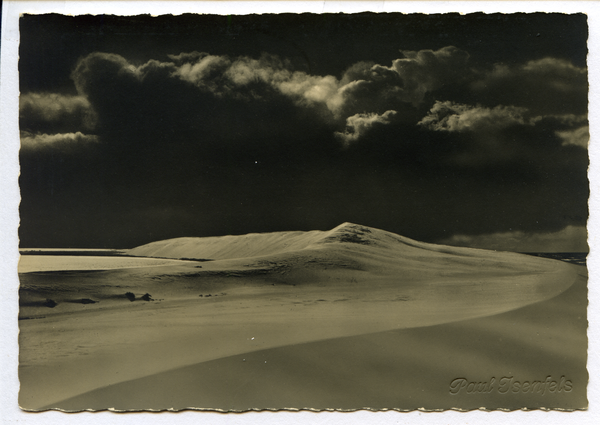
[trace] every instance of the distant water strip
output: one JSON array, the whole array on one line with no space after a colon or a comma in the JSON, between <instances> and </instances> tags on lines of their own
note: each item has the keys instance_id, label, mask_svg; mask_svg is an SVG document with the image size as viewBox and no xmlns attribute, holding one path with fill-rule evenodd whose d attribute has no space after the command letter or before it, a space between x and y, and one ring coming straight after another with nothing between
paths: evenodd
<instances>
[{"instance_id":1,"label":"distant water strip","mask_svg":"<svg viewBox=\"0 0 600 425\"><path fill-rule=\"evenodd\" d=\"M571 252L543 253L531 253L528 252L523 254L553 259L579 265L586 266L586 261L588 253L584 252Z\"/></svg>"},{"instance_id":2,"label":"distant water strip","mask_svg":"<svg viewBox=\"0 0 600 425\"><path fill-rule=\"evenodd\" d=\"M128 268L149 267L161 266L178 264L186 260L163 259L133 257L93 256L43 255L24 255L20 257L18 268L18 273L44 272L47 271L72 271L95 270L104 270Z\"/></svg>"}]
</instances>

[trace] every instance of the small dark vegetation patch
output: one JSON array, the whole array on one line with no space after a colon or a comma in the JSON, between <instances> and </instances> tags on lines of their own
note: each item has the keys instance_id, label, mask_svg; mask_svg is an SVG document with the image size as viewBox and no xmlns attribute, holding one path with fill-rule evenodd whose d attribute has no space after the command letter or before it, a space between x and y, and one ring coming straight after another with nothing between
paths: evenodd
<instances>
[{"instance_id":1,"label":"small dark vegetation patch","mask_svg":"<svg viewBox=\"0 0 600 425\"><path fill-rule=\"evenodd\" d=\"M135 294L134 294L131 292L127 292L125 295L125 297L131 301L131 302L135 301Z\"/></svg>"},{"instance_id":2,"label":"small dark vegetation patch","mask_svg":"<svg viewBox=\"0 0 600 425\"><path fill-rule=\"evenodd\" d=\"M203 262L210 261L214 261L210 259L202 259L194 258L182 257L177 259L187 261L189 261Z\"/></svg>"},{"instance_id":3,"label":"small dark vegetation patch","mask_svg":"<svg viewBox=\"0 0 600 425\"><path fill-rule=\"evenodd\" d=\"M141 298L142 300L147 301L154 301L150 294L148 293L144 294Z\"/></svg>"},{"instance_id":4,"label":"small dark vegetation patch","mask_svg":"<svg viewBox=\"0 0 600 425\"><path fill-rule=\"evenodd\" d=\"M77 302L79 302L83 304L92 304L97 303L97 301L90 299L86 298L82 298L82 299Z\"/></svg>"},{"instance_id":5,"label":"small dark vegetation patch","mask_svg":"<svg viewBox=\"0 0 600 425\"><path fill-rule=\"evenodd\" d=\"M50 308L54 308L57 304L58 305L54 300L50 299L46 299L46 300L43 305Z\"/></svg>"},{"instance_id":6,"label":"small dark vegetation patch","mask_svg":"<svg viewBox=\"0 0 600 425\"><path fill-rule=\"evenodd\" d=\"M19 317L18 320L26 320L43 319L47 317L45 316L26 316L24 317Z\"/></svg>"}]
</instances>

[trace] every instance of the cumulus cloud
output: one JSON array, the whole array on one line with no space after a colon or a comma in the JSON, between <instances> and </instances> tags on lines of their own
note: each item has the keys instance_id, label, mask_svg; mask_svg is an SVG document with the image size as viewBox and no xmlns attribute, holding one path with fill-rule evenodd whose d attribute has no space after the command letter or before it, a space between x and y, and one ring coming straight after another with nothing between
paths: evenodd
<instances>
[{"instance_id":1,"label":"cumulus cloud","mask_svg":"<svg viewBox=\"0 0 600 425\"><path fill-rule=\"evenodd\" d=\"M25 151L30 151L42 149L53 148L60 149L64 151L83 146L98 143L98 137L95 135L87 135L80 132L73 133L53 134L35 134L25 131L21 131L20 137L21 143L21 148Z\"/></svg>"},{"instance_id":2,"label":"cumulus cloud","mask_svg":"<svg viewBox=\"0 0 600 425\"><path fill-rule=\"evenodd\" d=\"M575 132L583 124L579 118L586 115L564 109L544 115L519 102L491 105L469 105L447 101L436 101L426 117L418 115L426 95L446 86L461 84L479 74L468 69L469 54L451 45L437 50L401 51L404 57L393 61L390 67L370 62L358 62L348 68L339 79L331 75L320 76L294 70L290 62L277 56L264 54L258 58L213 55L197 51L168 56L172 62L151 61L136 67L119 55L107 53L94 53L80 60L72 76L83 99L88 98L107 128L116 129L122 139L131 138L141 139L138 131L153 140L162 122L171 124L159 131L175 133L187 125L189 134L205 140L239 134L275 134L276 120L287 122L308 111L321 122L331 126L331 133L347 146L364 137L372 127L395 123L419 123L421 129L474 135L464 150L462 162L509 158L516 154L515 140L510 140L510 129L528 127L540 129L548 124L548 117L557 117L551 142L583 145L584 131ZM586 79L586 72L568 62L556 59L545 59L514 66L497 66L470 86L474 91L491 90L502 81L516 84L518 78L536 79L565 93ZM241 112L252 102L253 116ZM512 96L514 90L502 89Z\"/></svg>"},{"instance_id":3,"label":"cumulus cloud","mask_svg":"<svg viewBox=\"0 0 600 425\"><path fill-rule=\"evenodd\" d=\"M456 133L460 135L458 148L447 157L448 162L460 167L485 167L495 164L520 162L532 154L527 149L536 138L529 140L522 140L522 134L527 134L526 138L532 136L531 124L523 117L528 111L524 108L509 106L498 106L491 108L447 102L436 102L428 114L418 123L421 127L438 132Z\"/></svg>"},{"instance_id":4,"label":"cumulus cloud","mask_svg":"<svg viewBox=\"0 0 600 425\"><path fill-rule=\"evenodd\" d=\"M512 231L489 234L473 235L456 234L451 237L437 241L437 243L448 245L505 251L526 252L587 252L589 249L587 243L587 231L585 226L580 226L570 225L557 232L534 232Z\"/></svg>"},{"instance_id":5,"label":"cumulus cloud","mask_svg":"<svg viewBox=\"0 0 600 425\"><path fill-rule=\"evenodd\" d=\"M207 55L199 56L196 62L184 63L174 71L173 75L191 83L199 88L210 92L219 97L232 97L250 100L260 100L267 96L270 90L274 90L278 93L291 98L300 106L312 106L323 105L333 112L337 109L339 101L338 91L340 87L339 81L334 76L313 76L301 71L294 71L290 63L275 56L263 54L259 59L240 57L233 59L226 56L219 56Z\"/></svg>"},{"instance_id":6,"label":"cumulus cloud","mask_svg":"<svg viewBox=\"0 0 600 425\"><path fill-rule=\"evenodd\" d=\"M460 104L449 101L442 102L438 101L434 105L428 114L418 124L431 130L440 131L460 132L467 131L488 131L492 129L500 129L515 125L522 125L527 124L524 116L527 112L527 108L500 105L492 108Z\"/></svg>"},{"instance_id":7,"label":"cumulus cloud","mask_svg":"<svg viewBox=\"0 0 600 425\"><path fill-rule=\"evenodd\" d=\"M484 170L490 167L513 168L512 173L526 179L540 179L542 174L557 172L564 160L572 154L580 159L579 154L566 152L565 146L570 144L586 148L589 137L586 117L573 114L543 115L533 115L527 108L501 105L490 107L478 105L469 105L447 101L442 102L438 101L418 124L422 128L438 133L445 133L456 137L445 158L446 163L467 170L479 169Z\"/></svg>"},{"instance_id":8,"label":"cumulus cloud","mask_svg":"<svg viewBox=\"0 0 600 425\"><path fill-rule=\"evenodd\" d=\"M343 132L336 132L335 136L347 146L356 141L368 131L372 126L389 124L391 120L397 113L396 111L390 110L380 115L374 113L366 114L357 114L347 118L346 130Z\"/></svg>"},{"instance_id":9,"label":"cumulus cloud","mask_svg":"<svg viewBox=\"0 0 600 425\"><path fill-rule=\"evenodd\" d=\"M29 131L64 132L64 131L85 130L93 129L96 122L96 115L91 105L85 96L75 96L63 95L55 93L27 93L21 95L19 101L20 123L21 129Z\"/></svg>"},{"instance_id":10,"label":"cumulus cloud","mask_svg":"<svg viewBox=\"0 0 600 425\"><path fill-rule=\"evenodd\" d=\"M382 114L385 110L393 109L397 110L404 109L406 104L418 107L424 102L426 95L447 85L461 83L470 73L467 67L469 54L453 46L449 46L438 50L400 51L405 57L392 61L391 67L363 61L353 65L342 76L338 93L338 98L335 103L337 114L347 116L368 111Z\"/></svg>"},{"instance_id":11,"label":"cumulus cloud","mask_svg":"<svg viewBox=\"0 0 600 425\"><path fill-rule=\"evenodd\" d=\"M99 53L81 58L72 75L81 93L87 97L98 113L98 126L95 134L99 135L103 144L125 163L142 156L153 163L167 160L174 164L194 158L196 162L205 164L225 156L233 165L251 151L258 155L282 151L284 156L302 158L298 151L312 148L318 151L337 144L333 137L334 126L323 109L311 107L297 96L282 93L274 83L295 81L285 62L266 56L256 59L241 57L234 60L226 56L200 55L196 61L181 64L152 60L139 66L134 66L124 58L116 55ZM309 92L306 97L316 97L319 93ZM323 134L327 134L328 140L322 143ZM135 166L122 167L131 171ZM139 170L139 175L149 171Z\"/></svg>"},{"instance_id":12,"label":"cumulus cloud","mask_svg":"<svg viewBox=\"0 0 600 425\"><path fill-rule=\"evenodd\" d=\"M438 50L400 51L405 57L394 60L390 67L366 62L360 62L350 67L344 74L342 78L344 95L352 101L351 97L366 97L367 95L393 97L404 102L408 102L416 106L422 102L426 93L436 90L446 84L455 84L465 78L468 73L467 64L469 54L453 46L448 46Z\"/></svg>"},{"instance_id":13,"label":"cumulus cloud","mask_svg":"<svg viewBox=\"0 0 600 425\"><path fill-rule=\"evenodd\" d=\"M179 96L182 103L194 96L194 86L197 90L196 97L201 93L211 99L233 99L243 101L273 101L274 97L280 96L286 97L300 106L313 106L317 104L327 104L337 89L337 80L331 76L319 77L292 71L288 62L275 56L265 54L258 59L245 57L231 58L227 56L193 52L189 54L169 55L173 62L163 62L152 60L140 66L134 66L121 56L105 53L94 53L80 60L72 75L79 92L87 96L95 106L103 110L102 116L109 115L116 102L125 105L135 103L140 103L141 99L149 99L153 90L156 103L160 94L173 98Z\"/></svg>"},{"instance_id":14,"label":"cumulus cloud","mask_svg":"<svg viewBox=\"0 0 600 425\"><path fill-rule=\"evenodd\" d=\"M404 57L393 61L389 67L370 62L358 62L348 68L339 79L331 75L320 76L294 70L290 62L277 56L265 54L257 58L227 56L196 52L169 55L170 62L151 60L140 66L135 66L121 56L107 53L94 53L80 60L72 75L82 99L87 98L98 112L101 135L112 132L105 140L142 146L172 140L171 146L186 147L189 139L199 146L239 138L242 134L248 141L285 139L290 147L298 128L328 128L329 134L346 146L379 137L375 144L396 152L399 138L403 140L402 156L429 158L430 162L458 167L485 167L491 164L535 162L539 146L584 145L585 130L577 130L585 124L585 116L566 109L544 115L517 104L471 105L449 101L436 101L424 117L420 108L427 94L456 83L464 84L476 74L467 68L469 54L450 45L438 50L402 51ZM544 80L546 84L559 84L556 76L585 75L584 71L562 60L545 59L513 67L497 66L485 77L490 81L510 80L521 74ZM480 80L472 90L489 90ZM309 121L309 126L298 124Z\"/></svg>"},{"instance_id":15,"label":"cumulus cloud","mask_svg":"<svg viewBox=\"0 0 600 425\"><path fill-rule=\"evenodd\" d=\"M175 70L172 75L179 77L184 81L188 81L201 88L217 93L222 91L227 88L224 79L225 71L231 66L231 62L229 58L221 56L208 55L202 57L195 62L185 63Z\"/></svg>"},{"instance_id":16,"label":"cumulus cloud","mask_svg":"<svg viewBox=\"0 0 600 425\"><path fill-rule=\"evenodd\" d=\"M466 66L469 57L468 53L453 46L448 46L435 51L431 50L411 51L402 51L405 57L394 61L392 67L404 81L403 91L409 100L414 104L420 103L426 93L437 89L446 84L456 84L465 77L468 70Z\"/></svg>"},{"instance_id":17,"label":"cumulus cloud","mask_svg":"<svg viewBox=\"0 0 600 425\"><path fill-rule=\"evenodd\" d=\"M108 88L112 88L115 81L115 75L122 79L126 79L130 81L134 81L139 79L139 73L136 67L129 63L126 59L119 55L111 53L94 52L79 61L71 75L77 89L80 94L93 94Z\"/></svg>"},{"instance_id":18,"label":"cumulus cloud","mask_svg":"<svg viewBox=\"0 0 600 425\"><path fill-rule=\"evenodd\" d=\"M485 73L471 85L472 90L488 103L519 106L526 107L536 114L540 115L557 114L583 114L587 112L587 96L588 90L587 69L575 66L570 62L562 59L552 58L545 58L518 65L497 65L490 71Z\"/></svg>"},{"instance_id":19,"label":"cumulus cloud","mask_svg":"<svg viewBox=\"0 0 600 425\"><path fill-rule=\"evenodd\" d=\"M438 50L402 51L404 57L393 61L390 67L369 62L360 62L349 67L339 79L331 75L320 76L294 70L290 62L273 55L264 54L258 59L243 57L231 58L227 56L196 52L167 55L172 62L151 61L139 67L134 66L121 56L107 53L93 53L79 62L73 74L73 78L80 93L90 94L102 86L115 86L115 80L109 81L110 75L118 77L117 81L141 82L152 72L161 69L169 76L192 84L201 90L219 97L234 97L255 100L263 99L272 90L290 98L299 106L323 108L331 113L334 118L343 119L358 113L371 113L382 114L389 109L402 110L402 103L417 106L422 103L426 94L456 80L462 80L466 71L467 53L454 47L450 46Z\"/></svg>"},{"instance_id":20,"label":"cumulus cloud","mask_svg":"<svg viewBox=\"0 0 600 425\"><path fill-rule=\"evenodd\" d=\"M563 141L563 145L573 145L582 147L587 149L590 137L589 130L589 126L586 125L573 130L557 131L556 133Z\"/></svg>"},{"instance_id":21,"label":"cumulus cloud","mask_svg":"<svg viewBox=\"0 0 600 425\"><path fill-rule=\"evenodd\" d=\"M317 77L319 76L310 76L303 72L294 72L289 79L282 81L277 84L278 89L284 94L294 96L300 99L300 103L306 105L325 104L331 112L336 113L341 102L339 94L339 82L335 77L331 76Z\"/></svg>"},{"instance_id":22,"label":"cumulus cloud","mask_svg":"<svg viewBox=\"0 0 600 425\"><path fill-rule=\"evenodd\" d=\"M179 55L169 54L166 56L178 65L186 63L193 63L197 62L205 57L210 55L208 53L204 52L192 51L194 52L181 52Z\"/></svg>"},{"instance_id":23,"label":"cumulus cloud","mask_svg":"<svg viewBox=\"0 0 600 425\"><path fill-rule=\"evenodd\" d=\"M423 206L432 198L440 209L450 211L442 223L446 232L492 232L526 216L532 224L559 199L582 216L587 204L585 151L562 145L580 142L576 130L586 124L585 115L565 110L549 115L535 115L525 106L486 104L482 106L435 100L436 91L472 75L465 71L467 56L454 48L435 51L405 52L405 58L389 67L370 62L357 62L337 78L331 75L320 76L294 70L289 63L275 56L237 57L199 53L172 55L169 61L150 60L138 67L116 54L96 53L80 59L72 75L80 94L74 98L97 111L98 123L92 137L84 131L23 133L23 166L30 178L23 186L44 192L34 174L42 167L53 168L47 175L66 169L55 149L67 152L84 149L87 163L72 154L70 169L77 181L89 181L89 162L104 187L123 186L121 199L145 198L150 201L189 203L190 191L203 203L194 211L204 211L209 203L218 216L225 206L244 205L236 217L251 211L242 221L269 216L263 211L277 211L267 199L285 199L290 211L304 218L307 204L318 208L337 199L338 217L352 212L359 223L364 204L373 204L381 211L401 211L404 201ZM419 222L417 238L443 235L414 213L400 213L392 218L381 213L381 226L393 228L395 222ZM482 217L474 213L495 200L489 193L499 194L500 201ZM506 214L502 207L523 201L529 208ZM558 228L566 219L554 215L541 228Z\"/></svg>"},{"instance_id":24,"label":"cumulus cloud","mask_svg":"<svg viewBox=\"0 0 600 425\"><path fill-rule=\"evenodd\" d=\"M293 73L287 81L278 81L278 87L283 93L300 95L306 100L312 102L324 102L335 117L346 117L367 112L381 114L388 110L405 110L405 104L411 104L414 108L422 103L426 94L456 80L462 80L465 74L468 54L452 45L438 50L402 51L404 58L394 60L390 67L370 62L359 62L349 67L339 80L331 76L321 77L309 76L303 73Z\"/></svg>"}]
</instances>

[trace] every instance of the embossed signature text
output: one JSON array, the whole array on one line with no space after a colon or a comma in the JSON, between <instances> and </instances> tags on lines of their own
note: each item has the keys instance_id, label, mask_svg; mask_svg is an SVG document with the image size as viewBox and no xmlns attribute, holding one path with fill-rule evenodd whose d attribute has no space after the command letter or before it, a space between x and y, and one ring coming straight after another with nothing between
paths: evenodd
<instances>
[{"instance_id":1,"label":"embossed signature text","mask_svg":"<svg viewBox=\"0 0 600 425\"><path fill-rule=\"evenodd\" d=\"M572 381L563 376L558 379L554 380L550 374L544 380L528 381L520 381L511 376L497 379L493 377L486 381L471 381L466 378L457 378L451 381L449 388L449 392L453 395L464 394L476 394L497 392L501 394L514 393L539 394L543 395L547 393L568 393L572 391L573 387Z\"/></svg>"}]
</instances>

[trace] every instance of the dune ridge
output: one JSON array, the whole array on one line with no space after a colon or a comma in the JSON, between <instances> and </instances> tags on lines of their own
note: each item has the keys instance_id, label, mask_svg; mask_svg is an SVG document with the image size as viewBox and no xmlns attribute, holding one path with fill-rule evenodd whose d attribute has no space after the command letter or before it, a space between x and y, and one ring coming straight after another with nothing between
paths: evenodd
<instances>
[{"instance_id":1,"label":"dune ridge","mask_svg":"<svg viewBox=\"0 0 600 425\"><path fill-rule=\"evenodd\" d=\"M439 265L431 260L450 259L457 265L461 263L462 256L464 265L469 265L469 258L483 259L496 265L507 261L512 269L518 263L521 268L533 263L532 270L550 260L542 258L532 259L521 254L510 252L501 252L472 248L448 246L421 242L390 232L374 228L346 222L328 231L305 231L279 232L210 237L178 238L154 242L125 251L127 255L153 258L215 260L237 260L262 257L294 263L294 259L334 258L357 262L363 267L370 263L374 266L394 267L392 262L405 268L410 263L423 261L429 263L419 271L424 272Z\"/></svg>"},{"instance_id":2,"label":"dune ridge","mask_svg":"<svg viewBox=\"0 0 600 425\"><path fill-rule=\"evenodd\" d=\"M443 246L420 242L386 231L356 224L346 222L328 231L292 231L209 237L187 237L171 239L149 243L126 251L128 255L148 257L171 258L188 258L218 260L255 257L300 251L308 249L320 249L329 244L349 243L387 248L404 246L435 251L444 251ZM471 253L479 250L451 247L455 253Z\"/></svg>"}]
</instances>

